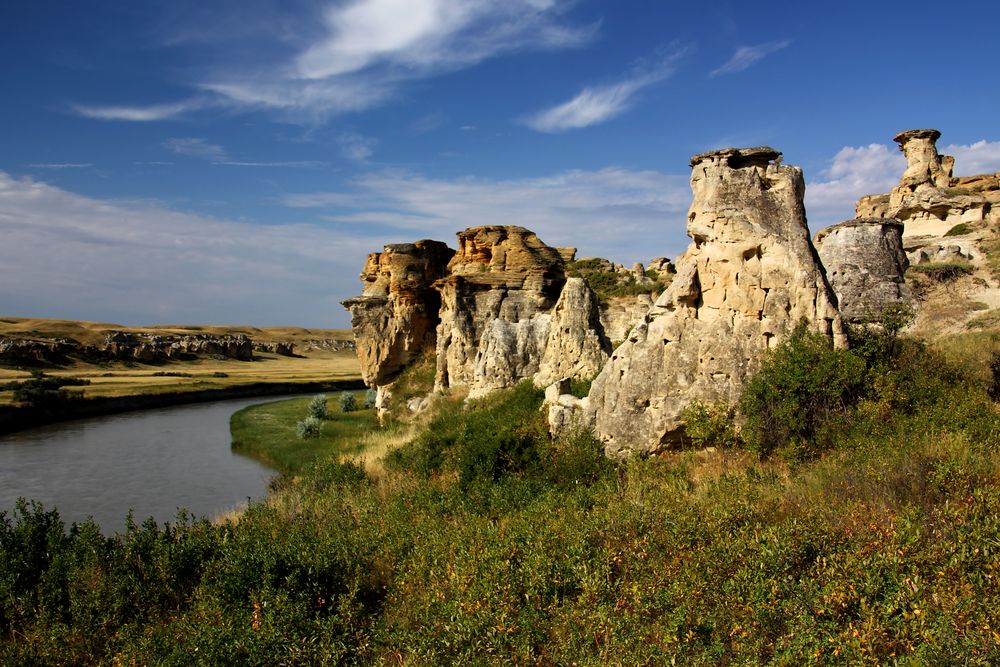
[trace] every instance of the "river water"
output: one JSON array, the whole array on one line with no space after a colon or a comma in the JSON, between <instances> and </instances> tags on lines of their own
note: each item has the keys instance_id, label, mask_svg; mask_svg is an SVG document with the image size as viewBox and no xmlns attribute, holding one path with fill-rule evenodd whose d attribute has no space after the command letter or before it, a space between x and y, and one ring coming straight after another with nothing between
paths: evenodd
<instances>
[{"instance_id":1,"label":"river water","mask_svg":"<svg viewBox=\"0 0 1000 667\"><path fill-rule=\"evenodd\" d=\"M106 534L124 531L126 513L132 508L137 523L150 516L162 523L175 518L178 508L184 508L197 516L212 517L263 496L273 471L252 459L231 452L230 415L246 406L280 400L274 396L228 400L147 410L59 423L0 436L0 510L10 514L19 496L42 502L46 510L57 508L66 525L92 517Z\"/></svg>"}]
</instances>

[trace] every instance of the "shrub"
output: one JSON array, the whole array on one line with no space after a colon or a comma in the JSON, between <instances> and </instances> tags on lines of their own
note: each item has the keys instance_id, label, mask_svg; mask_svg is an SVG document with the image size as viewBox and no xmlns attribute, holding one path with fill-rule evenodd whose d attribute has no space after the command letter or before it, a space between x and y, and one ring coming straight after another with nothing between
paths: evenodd
<instances>
[{"instance_id":1,"label":"shrub","mask_svg":"<svg viewBox=\"0 0 1000 667\"><path fill-rule=\"evenodd\" d=\"M958 278L964 275L969 275L973 273L973 266L970 262L962 261L957 261L953 262L932 262L914 265L910 266L909 270L925 275L929 278L937 282L949 282Z\"/></svg>"},{"instance_id":2,"label":"shrub","mask_svg":"<svg viewBox=\"0 0 1000 667\"><path fill-rule=\"evenodd\" d=\"M313 397L308 405L307 411L309 416L319 420L325 420L330 418L330 414L327 405L327 398L325 394L320 394Z\"/></svg>"},{"instance_id":3,"label":"shrub","mask_svg":"<svg viewBox=\"0 0 1000 667\"><path fill-rule=\"evenodd\" d=\"M358 409L358 405L357 400L354 394L350 392L342 392L339 397L339 405L341 412L345 413L354 411Z\"/></svg>"},{"instance_id":4,"label":"shrub","mask_svg":"<svg viewBox=\"0 0 1000 667\"><path fill-rule=\"evenodd\" d=\"M36 407L47 407L64 403L77 397L65 391L64 387L71 386L85 386L90 384L90 380L70 377L53 377L37 371L32 373L32 379L8 386L13 389L13 399L18 402L29 404Z\"/></svg>"},{"instance_id":5,"label":"shrub","mask_svg":"<svg viewBox=\"0 0 1000 667\"><path fill-rule=\"evenodd\" d=\"M296 423L296 434L299 439L307 439L319 437L322 433L322 421L316 417L308 416L303 420Z\"/></svg>"},{"instance_id":6,"label":"shrub","mask_svg":"<svg viewBox=\"0 0 1000 667\"><path fill-rule=\"evenodd\" d=\"M791 335L765 358L760 369L747 384L740 402L740 410L746 421L742 434L748 448L761 456L768 455L780 447L789 446L799 451L795 458L804 458L824 448L819 437L821 424L834 413L842 413L859 397L864 385L866 366L863 360L846 350L835 350L827 337L807 330L801 323Z\"/></svg>"},{"instance_id":7,"label":"shrub","mask_svg":"<svg viewBox=\"0 0 1000 667\"><path fill-rule=\"evenodd\" d=\"M954 236L958 236L966 234L972 231L968 223L959 223L954 226L950 229L944 234L945 237Z\"/></svg>"},{"instance_id":8,"label":"shrub","mask_svg":"<svg viewBox=\"0 0 1000 667\"><path fill-rule=\"evenodd\" d=\"M363 409L374 409L376 405L377 392L374 388L369 388L365 393L363 404Z\"/></svg>"},{"instance_id":9,"label":"shrub","mask_svg":"<svg viewBox=\"0 0 1000 667\"><path fill-rule=\"evenodd\" d=\"M708 405L696 400L686 408L682 414L686 434L695 446L701 448L711 446L732 447L738 444L738 439L734 425L734 411L724 404Z\"/></svg>"}]
</instances>

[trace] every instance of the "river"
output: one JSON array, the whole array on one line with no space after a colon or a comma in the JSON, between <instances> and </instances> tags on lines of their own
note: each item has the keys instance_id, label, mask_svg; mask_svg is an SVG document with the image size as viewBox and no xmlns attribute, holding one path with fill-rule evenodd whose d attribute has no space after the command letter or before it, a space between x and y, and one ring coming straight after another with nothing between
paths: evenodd
<instances>
[{"instance_id":1,"label":"river","mask_svg":"<svg viewBox=\"0 0 1000 667\"><path fill-rule=\"evenodd\" d=\"M66 524L92 517L105 533L124 531L126 513L132 508L137 523L150 516L161 523L175 518L178 507L209 518L264 496L272 470L254 460L231 451L230 416L245 406L289 398L271 396L237 399L153 409L59 423L0 436L0 510L10 514L19 496L42 502L46 509L57 508Z\"/></svg>"}]
</instances>

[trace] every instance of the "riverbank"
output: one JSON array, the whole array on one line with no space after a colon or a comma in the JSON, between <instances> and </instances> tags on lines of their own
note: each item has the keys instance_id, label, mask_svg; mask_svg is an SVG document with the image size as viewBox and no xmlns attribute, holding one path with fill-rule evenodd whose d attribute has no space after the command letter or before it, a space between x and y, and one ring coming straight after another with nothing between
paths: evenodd
<instances>
[{"instance_id":1,"label":"riverbank","mask_svg":"<svg viewBox=\"0 0 1000 667\"><path fill-rule=\"evenodd\" d=\"M209 388L190 391L179 390L161 393L146 393L133 395L84 397L68 400L57 405L40 407L13 405L0 405L0 435L28 428L57 422L153 408L237 398L243 398L300 393L341 391L362 389L364 385L360 378L328 381L286 382L259 382L216 388Z\"/></svg>"}]
</instances>

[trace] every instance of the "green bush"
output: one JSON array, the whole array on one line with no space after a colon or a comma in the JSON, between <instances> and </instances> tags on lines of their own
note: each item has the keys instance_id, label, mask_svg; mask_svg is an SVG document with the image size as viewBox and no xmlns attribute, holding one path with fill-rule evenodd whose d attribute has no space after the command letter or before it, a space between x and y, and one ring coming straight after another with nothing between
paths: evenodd
<instances>
[{"instance_id":1,"label":"green bush","mask_svg":"<svg viewBox=\"0 0 1000 667\"><path fill-rule=\"evenodd\" d=\"M968 223L960 223L955 225L947 231L944 235L945 237L954 236L958 236L970 233L972 230Z\"/></svg>"},{"instance_id":2,"label":"green bush","mask_svg":"<svg viewBox=\"0 0 1000 667\"><path fill-rule=\"evenodd\" d=\"M33 371L31 379L20 382L13 382L6 385L6 389L12 389L14 401L31 405L35 407L53 407L79 397L66 391L64 387L75 386L86 386L90 384L90 380L71 377L60 377L50 376L38 371Z\"/></svg>"},{"instance_id":3,"label":"green bush","mask_svg":"<svg viewBox=\"0 0 1000 667\"><path fill-rule=\"evenodd\" d=\"M796 452L796 458L813 455L826 447L820 428L834 413L843 413L859 398L864 387L866 368L864 361L847 350L834 349L828 337L808 331L804 324L800 324L793 333L765 358L760 369L747 384L740 402L740 411L746 421L741 434L748 448L764 457L780 447L792 447Z\"/></svg>"},{"instance_id":4,"label":"green bush","mask_svg":"<svg viewBox=\"0 0 1000 667\"><path fill-rule=\"evenodd\" d=\"M735 427L735 417L733 409L722 404L714 405L707 405L699 401L695 401L688 406L682 414L682 418L686 435L696 447L702 448L711 446L726 447L736 446L739 442Z\"/></svg>"},{"instance_id":5,"label":"green bush","mask_svg":"<svg viewBox=\"0 0 1000 667\"><path fill-rule=\"evenodd\" d=\"M341 412L345 413L352 412L358 409L358 405L356 397L354 393L344 391L339 396L339 407Z\"/></svg>"},{"instance_id":6,"label":"green bush","mask_svg":"<svg viewBox=\"0 0 1000 667\"><path fill-rule=\"evenodd\" d=\"M308 416L312 417L318 420L326 420L330 418L330 414L327 405L327 396L324 394L320 394L315 396L311 399L307 409Z\"/></svg>"},{"instance_id":7,"label":"green bush","mask_svg":"<svg viewBox=\"0 0 1000 667\"><path fill-rule=\"evenodd\" d=\"M322 433L323 422L317 418L312 416L308 416L303 420L296 423L296 434L299 439L303 439L318 438Z\"/></svg>"},{"instance_id":8,"label":"green bush","mask_svg":"<svg viewBox=\"0 0 1000 667\"><path fill-rule=\"evenodd\" d=\"M375 389L369 388L365 393L363 404L363 409L374 409L376 405L377 393Z\"/></svg>"}]
</instances>

